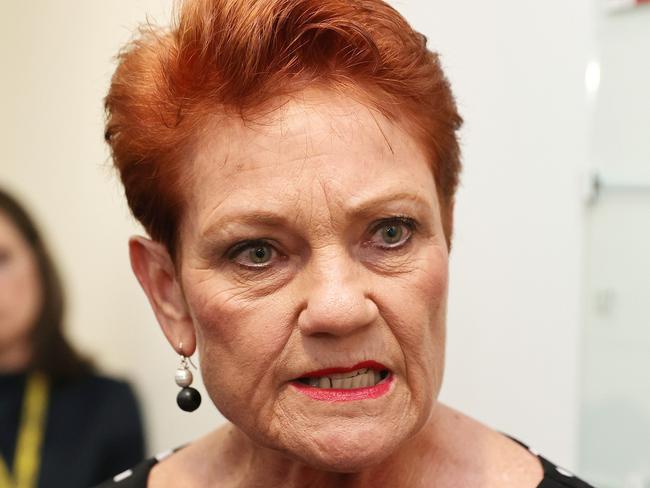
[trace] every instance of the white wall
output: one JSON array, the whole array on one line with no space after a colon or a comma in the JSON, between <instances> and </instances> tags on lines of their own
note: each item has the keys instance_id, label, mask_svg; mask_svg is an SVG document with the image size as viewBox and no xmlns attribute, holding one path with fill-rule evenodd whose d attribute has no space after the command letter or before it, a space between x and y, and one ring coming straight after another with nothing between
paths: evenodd
<instances>
[{"instance_id":1,"label":"white wall","mask_svg":"<svg viewBox=\"0 0 650 488\"><path fill-rule=\"evenodd\" d=\"M467 123L462 135L465 169L459 194L450 301L448 367L442 399L501 430L520 437L572 469L576 463L577 368L582 224L580 178L587 161L587 108L583 91L584 68L592 53L592 20L590 0L499 0L492 2L453 2L438 0L403 0L393 2L441 53ZM111 57L146 13L166 20L170 2L161 0L115 0L111 2L68 0L24 2L15 0L4 2L0 28L0 57L3 61L0 83L0 179L27 199L45 227L70 289L70 335L108 371L131 376L138 388L148 420L152 452L183 443L220 419L206 407L191 416L178 412L174 404L176 389L172 379L177 360L160 333L128 266L126 239L137 228L130 220L102 142L102 100L112 68Z\"/></svg>"},{"instance_id":2,"label":"white wall","mask_svg":"<svg viewBox=\"0 0 650 488\"><path fill-rule=\"evenodd\" d=\"M650 255L650 93L650 57L647 50L650 45L650 5L599 16L597 27L598 60L601 73L600 89L595 99L591 159L601 175L603 186L602 194L589 209L585 238L585 324L582 343L580 434L580 469L601 487L636 488L650 486L650 329Z\"/></svg>"}]
</instances>

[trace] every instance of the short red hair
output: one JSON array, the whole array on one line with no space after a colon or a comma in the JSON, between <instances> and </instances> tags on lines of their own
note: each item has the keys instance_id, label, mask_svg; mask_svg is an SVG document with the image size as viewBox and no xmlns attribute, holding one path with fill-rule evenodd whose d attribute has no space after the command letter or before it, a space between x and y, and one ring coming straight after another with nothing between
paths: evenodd
<instances>
[{"instance_id":1,"label":"short red hair","mask_svg":"<svg viewBox=\"0 0 650 488\"><path fill-rule=\"evenodd\" d=\"M381 0L187 0L180 4L174 23L167 30L147 25L140 30L140 35L121 51L105 104L107 114L105 136L120 174L131 210L153 239L165 244L173 255L177 246L177 234L185 203L183 192L192 169L186 166L197 135L208 116L219 113L250 117L266 103L316 84L355 94L391 119L405 122L429 157L439 197L446 242L451 243L453 203L460 173L460 152L456 133L462 124L449 84L442 71L437 54L427 50L425 37L413 30L401 15Z\"/></svg>"}]
</instances>

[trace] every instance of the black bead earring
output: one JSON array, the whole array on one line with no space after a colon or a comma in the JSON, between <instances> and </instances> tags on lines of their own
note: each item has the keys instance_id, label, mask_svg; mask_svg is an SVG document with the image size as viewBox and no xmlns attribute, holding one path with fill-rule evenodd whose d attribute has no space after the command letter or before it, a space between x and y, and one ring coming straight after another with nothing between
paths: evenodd
<instances>
[{"instance_id":1,"label":"black bead earring","mask_svg":"<svg viewBox=\"0 0 650 488\"><path fill-rule=\"evenodd\" d=\"M181 364L175 374L175 383L182 388L177 397L177 404L183 411L191 412L197 409L201 403L201 395L197 389L190 387L193 380L193 376L188 366L188 362L194 366L189 358L184 355L182 349L182 342L179 347L179 351L181 355Z\"/></svg>"}]
</instances>

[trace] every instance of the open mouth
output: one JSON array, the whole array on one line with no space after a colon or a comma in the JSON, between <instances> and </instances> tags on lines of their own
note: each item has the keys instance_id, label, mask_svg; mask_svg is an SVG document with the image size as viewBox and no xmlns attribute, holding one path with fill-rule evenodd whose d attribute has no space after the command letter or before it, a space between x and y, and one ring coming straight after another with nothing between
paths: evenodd
<instances>
[{"instance_id":1,"label":"open mouth","mask_svg":"<svg viewBox=\"0 0 650 488\"><path fill-rule=\"evenodd\" d=\"M300 383L311 387L325 389L350 389L371 387L375 386L388 377L390 373L388 369L377 370L370 368L360 368L349 372L343 373L333 373L325 375L311 376L302 377L295 380Z\"/></svg>"},{"instance_id":2,"label":"open mouth","mask_svg":"<svg viewBox=\"0 0 650 488\"><path fill-rule=\"evenodd\" d=\"M377 398L384 395L389 391L393 378L392 372L386 367L374 361L367 361L348 368L331 368L307 373L291 382L294 387L303 393L316 400L339 401L359 400Z\"/></svg>"}]
</instances>

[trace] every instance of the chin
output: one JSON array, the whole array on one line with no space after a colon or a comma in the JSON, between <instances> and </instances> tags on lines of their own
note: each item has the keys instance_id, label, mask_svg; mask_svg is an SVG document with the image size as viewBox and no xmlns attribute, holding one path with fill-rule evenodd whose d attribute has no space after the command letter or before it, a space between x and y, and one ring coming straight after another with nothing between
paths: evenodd
<instances>
[{"instance_id":1,"label":"chin","mask_svg":"<svg viewBox=\"0 0 650 488\"><path fill-rule=\"evenodd\" d=\"M359 429L333 429L327 432L323 432L308 441L306 446L293 454L303 462L315 468L330 472L349 473L355 473L380 463L396 451L407 436L402 434L399 429L375 428Z\"/></svg>"}]
</instances>

